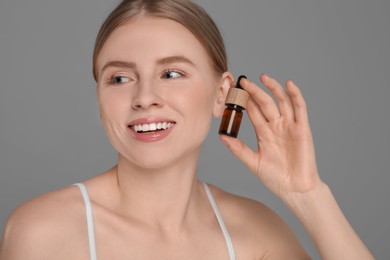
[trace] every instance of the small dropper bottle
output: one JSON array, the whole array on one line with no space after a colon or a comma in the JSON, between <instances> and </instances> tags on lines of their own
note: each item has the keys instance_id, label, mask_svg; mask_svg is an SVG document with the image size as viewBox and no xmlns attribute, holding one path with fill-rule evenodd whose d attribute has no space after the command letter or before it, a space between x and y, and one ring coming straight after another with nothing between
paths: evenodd
<instances>
[{"instance_id":1,"label":"small dropper bottle","mask_svg":"<svg viewBox=\"0 0 390 260\"><path fill-rule=\"evenodd\" d=\"M235 87L229 89L225 103L226 107L224 111L222 119L219 130L219 135L223 134L237 138L239 130L243 115L243 110L245 110L247 102L249 98L249 93L244 90L240 85L240 81L242 78L246 78L246 76L242 75L238 77L237 82Z\"/></svg>"}]
</instances>

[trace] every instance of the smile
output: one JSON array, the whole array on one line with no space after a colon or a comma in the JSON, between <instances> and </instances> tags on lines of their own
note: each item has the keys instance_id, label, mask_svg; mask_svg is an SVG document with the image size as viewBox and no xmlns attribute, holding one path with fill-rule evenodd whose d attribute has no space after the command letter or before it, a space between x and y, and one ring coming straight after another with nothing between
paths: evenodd
<instances>
[{"instance_id":1,"label":"smile","mask_svg":"<svg viewBox=\"0 0 390 260\"><path fill-rule=\"evenodd\" d=\"M145 133L164 130L171 128L175 123L176 122L158 122L156 123L150 123L144 124L130 125L129 127L134 131L138 133Z\"/></svg>"}]
</instances>

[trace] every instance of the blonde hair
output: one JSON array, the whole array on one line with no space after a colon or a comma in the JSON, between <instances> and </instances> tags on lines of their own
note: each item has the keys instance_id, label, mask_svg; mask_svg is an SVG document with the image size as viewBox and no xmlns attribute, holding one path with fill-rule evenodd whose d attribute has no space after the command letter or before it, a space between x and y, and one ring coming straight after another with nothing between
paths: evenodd
<instances>
[{"instance_id":1,"label":"blonde hair","mask_svg":"<svg viewBox=\"0 0 390 260\"><path fill-rule=\"evenodd\" d=\"M216 73L221 74L227 71L227 57L223 39L219 30L215 23L203 8L188 0L123 0L108 16L102 25L96 39L93 55L93 75L96 82L98 78L97 64L97 58L100 52L111 33L119 26L133 19L141 14L146 15L170 19L175 21L185 26L198 39L205 49L208 54Z\"/></svg>"}]
</instances>

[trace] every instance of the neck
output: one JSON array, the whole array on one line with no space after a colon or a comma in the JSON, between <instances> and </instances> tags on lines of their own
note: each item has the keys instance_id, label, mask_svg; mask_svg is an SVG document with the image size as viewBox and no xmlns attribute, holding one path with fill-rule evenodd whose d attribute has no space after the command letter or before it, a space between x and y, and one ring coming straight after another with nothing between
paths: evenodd
<instances>
[{"instance_id":1,"label":"neck","mask_svg":"<svg viewBox=\"0 0 390 260\"><path fill-rule=\"evenodd\" d=\"M183 158L176 164L156 169L146 169L135 165L122 157L119 156L118 165L112 169L112 175L116 180L118 195L118 209L123 215L131 217L143 222L148 225L161 229L180 230L183 226L189 220L188 216L193 216L199 206L201 184L197 181L196 172L196 167L198 159L198 154L189 158Z\"/></svg>"}]
</instances>

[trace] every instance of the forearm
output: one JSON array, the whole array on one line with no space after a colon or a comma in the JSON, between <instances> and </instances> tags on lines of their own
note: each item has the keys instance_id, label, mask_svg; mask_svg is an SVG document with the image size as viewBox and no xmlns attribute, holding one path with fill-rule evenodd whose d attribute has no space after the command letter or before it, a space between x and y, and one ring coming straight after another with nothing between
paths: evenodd
<instances>
[{"instance_id":1,"label":"forearm","mask_svg":"<svg viewBox=\"0 0 390 260\"><path fill-rule=\"evenodd\" d=\"M337 203L331 191L327 185L322 183L319 187L312 191L303 194L297 193L287 195L282 199L285 203L296 215L304 225L316 246L322 259L375 259L348 222Z\"/></svg>"}]
</instances>

